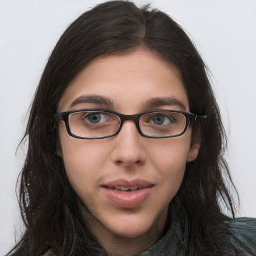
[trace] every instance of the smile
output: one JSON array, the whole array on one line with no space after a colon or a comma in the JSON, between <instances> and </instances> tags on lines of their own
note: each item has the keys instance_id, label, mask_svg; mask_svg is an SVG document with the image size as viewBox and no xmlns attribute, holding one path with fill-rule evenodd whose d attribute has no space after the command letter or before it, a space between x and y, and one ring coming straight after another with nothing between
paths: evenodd
<instances>
[{"instance_id":1,"label":"smile","mask_svg":"<svg viewBox=\"0 0 256 256\"><path fill-rule=\"evenodd\" d=\"M127 181L125 180L117 180L110 182L101 186L102 191L110 202L121 207L135 207L140 205L147 200L148 196L149 197L154 186L152 183L142 180Z\"/></svg>"},{"instance_id":2,"label":"smile","mask_svg":"<svg viewBox=\"0 0 256 256\"><path fill-rule=\"evenodd\" d=\"M112 187L106 187L110 189L115 189L123 191L133 191L138 190L143 188L145 187L139 186L126 187L124 186L116 186Z\"/></svg>"}]
</instances>

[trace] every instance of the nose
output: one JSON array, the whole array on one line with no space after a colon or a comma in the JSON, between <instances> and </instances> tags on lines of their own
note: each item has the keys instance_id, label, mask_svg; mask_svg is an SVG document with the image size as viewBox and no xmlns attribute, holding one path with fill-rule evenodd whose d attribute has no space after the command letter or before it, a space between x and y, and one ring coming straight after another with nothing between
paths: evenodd
<instances>
[{"instance_id":1,"label":"nose","mask_svg":"<svg viewBox=\"0 0 256 256\"><path fill-rule=\"evenodd\" d=\"M118 135L114 138L115 141L115 145L112 151L111 156L111 160L116 164L131 168L135 166L136 165L142 165L145 163L146 159L146 152L145 147L142 142L146 139L145 138L139 135L135 124L133 121L129 120L124 122L121 130Z\"/></svg>"}]
</instances>

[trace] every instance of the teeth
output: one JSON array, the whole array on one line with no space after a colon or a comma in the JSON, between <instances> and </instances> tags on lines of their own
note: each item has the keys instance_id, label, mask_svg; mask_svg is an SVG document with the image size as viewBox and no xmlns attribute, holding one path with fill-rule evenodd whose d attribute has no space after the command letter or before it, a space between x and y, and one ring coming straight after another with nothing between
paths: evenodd
<instances>
[{"instance_id":1,"label":"teeth","mask_svg":"<svg viewBox=\"0 0 256 256\"><path fill-rule=\"evenodd\" d=\"M115 186L114 189L117 189L123 191L129 191L129 187L117 186Z\"/></svg>"},{"instance_id":2,"label":"teeth","mask_svg":"<svg viewBox=\"0 0 256 256\"><path fill-rule=\"evenodd\" d=\"M115 189L123 191L133 191L138 190L142 188L141 186L135 186L129 187L119 186L115 186L110 188Z\"/></svg>"},{"instance_id":3,"label":"teeth","mask_svg":"<svg viewBox=\"0 0 256 256\"><path fill-rule=\"evenodd\" d=\"M131 191L136 190L138 190L142 188L139 186L134 186L130 188Z\"/></svg>"}]
</instances>

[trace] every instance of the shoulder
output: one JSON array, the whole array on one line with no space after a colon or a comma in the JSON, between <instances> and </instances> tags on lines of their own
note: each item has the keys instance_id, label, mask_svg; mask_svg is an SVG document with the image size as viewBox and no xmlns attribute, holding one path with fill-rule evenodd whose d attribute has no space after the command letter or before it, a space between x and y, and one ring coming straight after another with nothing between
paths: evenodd
<instances>
[{"instance_id":1,"label":"shoulder","mask_svg":"<svg viewBox=\"0 0 256 256\"><path fill-rule=\"evenodd\" d=\"M236 255L256 255L256 218L236 218L238 219L231 220L226 223L228 228L228 234L225 234L225 237L228 241L235 249L238 254Z\"/></svg>"}]
</instances>

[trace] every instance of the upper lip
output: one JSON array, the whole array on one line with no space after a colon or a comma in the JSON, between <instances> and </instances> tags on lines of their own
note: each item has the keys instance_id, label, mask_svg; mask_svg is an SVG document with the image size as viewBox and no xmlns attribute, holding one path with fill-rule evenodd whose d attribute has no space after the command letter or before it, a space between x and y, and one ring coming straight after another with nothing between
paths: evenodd
<instances>
[{"instance_id":1,"label":"upper lip","mask_svg":"<svg viewBox=\"0 0 256 256\"><path fill-rule=\"evenodd\" d=\"M102 184L103 187L140 187L145 188L154 186L154 184L148 181L140 179L129 180L123 179L117 179L106 183Z\"/></svg>"}]
</instances>

